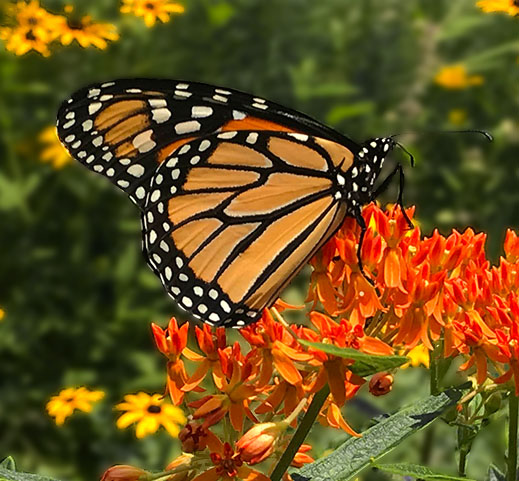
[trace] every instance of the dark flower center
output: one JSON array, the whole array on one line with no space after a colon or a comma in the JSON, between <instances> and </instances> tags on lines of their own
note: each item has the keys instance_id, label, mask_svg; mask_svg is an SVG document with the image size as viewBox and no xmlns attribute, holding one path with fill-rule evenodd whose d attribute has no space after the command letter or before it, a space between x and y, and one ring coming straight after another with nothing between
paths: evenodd
<instances>
[{"instance_id":1,"label":"dark flower center","mask_svg":"<svg viewBox=\"0 0 519 481\"><path fill-rule=\"evenodd\" d=\"M36 38L32 30L31 30L27 32L25 36L27 40L32 41L36 40Z\"/></svg>"},{"instance_id":2,"label":"dark flower center","mask_svg":"<svg viewBox=\"0 0 519 481\"><path fill-rule=\"evenodd\" d=\"M145 6L145 8L149 10L153 10L154 8L154 4L153 4L149 2L150 3L146 3Z\"/></svg>"},{"instance_id":3,"label":"dark flower center","mask_svg":"<svg viewBox=\"0 0 519 481\"><path fill-rule=\"evenodd\" d=\"M157 405L150 405L147 409L149 413L156 414L160 413L161 411L161 407Z\"/></svg>"},{"instance_id":4,"label":"dark flower center","mask_svg":"<svg viewBox=\"0 0 519 481\"><path fill-rule=\"evenodd\" d=\"M33 25L33 26L37 24L38 22L37 18L33 17L29 17L27 20L28 24Z\"/></svg>"},{"instance_id":5,"label":"dark flower center","mask_svg":"<svg viewBox=\"0 0 519 481\"><path fill-rule=\"evenodd\" d=\"M76 19L67 19L67 23L68 27L72 30L81 30L83 29L83 25L82 22Z\"/></svg>"}]
</instances>

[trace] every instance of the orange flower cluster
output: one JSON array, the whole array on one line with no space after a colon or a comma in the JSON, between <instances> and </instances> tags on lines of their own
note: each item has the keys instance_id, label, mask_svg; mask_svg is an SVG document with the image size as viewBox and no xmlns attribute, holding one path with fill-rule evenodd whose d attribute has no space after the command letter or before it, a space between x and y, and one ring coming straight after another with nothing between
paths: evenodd
<instances>
[{"instance_id":1,"label":"orange flower cluster","mask_svg":"<svg viewBox=\"0 0 519 481\"><path fill-rule=\"evenodd\" d=\"M348 220L312 262L314 269L308 300L321 303L329 315L346 317L353 326L399 350L406 352L420 344L432 350L435 343L443 339L444 357L465 356L466 361L460 368L465 371L475 365L477 383L482 384L489 376L497 383L504 383L514 378L516 393L519 393L519 240L516 233L508 230L504 245L505 257L501 258L498 266L492 266L485 253L486 235L469 229L462 233L454 231L446 238L436 231L429 237L422 237L418 226L410 230L400 208L396 207L385 212L372 203L364 209L363 215L368 226L361 254L366 274L370 281L360 271L357 260L357 249L360 231L354 220ZM412 217L415 208L407 209L408 216Z\"/></svg>"},{"instance_id":2,"label":"orange flower cluster","mask_svg":"<svg viewBox=\"0 0 519 481\"><path fill-rule=\"evenodd\" d=\"M183 453L168 466L167 474L173 481L206 481L244 479L266 480L289 443L288 427L297 427L297 415L307 408L314 395L328 384L331 392L322 406L318 419L321 424L358 436L343 416L344 404L357 393L366 380L353 372L351 359L330 354L336 348L348 348L370 355L416 352L428 365L427 352L442 346L444 357L462 356L465 360L461 370L475 369L477 383L482 384L489 376L496 383L505 383L514 379L517 393L519 386L519 237L509 230L505 242L505 256L497 267L491 265L485 254L485 236L468 229L463 233L453 231L447 238L436 231L429 237L422 237L418 226L411 230L399 206L383 211L373 203L362 211L367 227L361 252L364 271L360 269L357 254L361 228L350 218L310 262L314 269L307 298L312 303L307 325L288 325L277 311L297 307L278 302L273 310L265 310L260 321L239 330L242 340L229 343L225 328L193 327L197 345L188 347L189 323L179 325L173 317L166 329L152 325L156 346L167 359L167 392L174 404L183 406L189 420L179 434ZM367 387L373 396L386 395L393 388L394 372L384 372L373 375ZM291 465L299 467L312 461L309 445L302 445ZM328 344L327 352L314 348L312 343ZM111 479L117 479L118 470L110 472ZM409 218L415 213L412 207L406 211ZM261 472L255 468L263 462Z\"/></svg>"}]
</instances>

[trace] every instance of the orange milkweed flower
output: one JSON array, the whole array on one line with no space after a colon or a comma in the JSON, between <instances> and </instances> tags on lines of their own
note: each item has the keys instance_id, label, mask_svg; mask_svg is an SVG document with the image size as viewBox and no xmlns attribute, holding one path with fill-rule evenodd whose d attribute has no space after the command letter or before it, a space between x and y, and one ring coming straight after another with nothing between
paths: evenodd
<instances>
[{"instance_id":1,"label":"orange milkweed flower","mask_svg":"<svg viewBox=\"0 0 519 481\"><path fill-rule=\"evenodd\" d=\"M138 481L147 477L150 473L140 468L128 465L116 465L107 469L102 476L101 481Z\"/></svg>"},{"instance_id":2,"label":"orange milkweed flower","mask_svg":"<svg viewBox=\"0 0 519 481\"><path fill-rule=\"evenodd\" d=\"M216 481L220 480L227 481L234 481L238 478L239 479L259 481L269 481L269 478L261 473L245 465L240 453L235 451L229 443L220 443L219 447L212 451L210 456L213 466L204 472L195 477L192 481Z\"/></svg>"},{"instance_id":3,"label":"orange milkweed flower","mask_svg":"<svg viewBox=\"0 0 519 481\"><path fill-rule=\"evenodd\" d=\"M190 350L184 350L184 355L190 360L200 364L194 373L186 382L182 389L185 391L190 391L201 383L210 370L214 381L219 388L223 385L223 374L220 363L220 358L217 351L225 349L227 345L225 332L225 328L219 327L213 332L212 328L208 325L204 323L202 329L195 325L195 334L199 347L206 356L202 356Z\"/></svg>"},{"instance_id":4,"label":"orange milkweed flower","mask_svg":"<svg viewBox=\"0 0 519 481\"><path fill-rule=\"evenodd\" d=\"M381 396L387 394L391 391L393 386L394 378L390 373L384 372L380 372L373 375L369 382L369 391L372 395L377 396Z\"/></svg>"},{"instance_id":5,"label":"orange milkweed flower","mask_svg":"<svg viewBox=\"0 0 519 481\"><path fill-rule=\"evenodd\" d=\"M320 413L319 418L319 423L324 426L331 427L335 429L341 429L352 436L357 437L361 437L362 435L356 432L346 421L343 416L341 412L341 408L334 402L328 397Z\"/></svg>"},{"instance_id":6,"label":"orange milkweed flower","mask_svg":"<svg viewBox=\"0 0 519 481\"><path fill-rule=\"evenodd\" d=\"M257 464L268 458L274 451L277 442L280 436L286 429L286 424L282 422L278 423L272 422L267 422L255 425L244 434L236 443L236 450L239 452L242 459L249 464Z\"/></svg>"},{"instance_id":7,"label":"orange milkweed flower","mask_svg":"<svg viewBox=\"0 0 519 481\"><path fill-rule=\"evenodd\" d=\"M152 330L156 345L160 352L168 358L167 369L167 390L174 404L178 405L182 403L185 393L182 389L186 383L188 378L181 355L184 353L194 356L198 356L187 348L187 340L189 325L187 321L179 328L176 320L173 316L169 322L168 326L165 330L153 323L151 324Z\"/></svg>"},{"instance_id":8,"label":"orange milkweed flower","mask_svg":"<svg viewBox=\"0 0 519 481\"><path fill-rule=\"evenodd\" d=\"M289 383L295 385L301 383L302 377L294 362L300 362L309 361L313 357L304 352L300 346L281 323L275 322L269 310L265 309L261 318L259 321L244 328L239 331L241 335L245 338L250 345L256 348L255 354L261 369L258 382L258 386L263 386L270 382L273 372L273 367Z\"/></svg>"},{"instance_id":9,"label":"orange milkweed flower","mask_svg":"<svg viewBox=\"0 0 519 481\"><path fill-rule=\"evenodd\" d=\"M204 426L208 427L218 422L228 413L233 427L238 431L242 430L245 415L254 422L258 422L249 408L250 401L256 397L262 390L249 382L254 375L255 366L247 359L240 359L239 345L237 343L232 351L219 351L222 362L223 371L227 375L222 380L222 386L218 388L222 393L207 396L199 400L189 403L190 407L197 408L193 415L194 419L205 418Z\"/></svg>"},{"instance_id":10,"label":"orange milkweed flower","mask_svg":"<svg viewBox=\"0 0 519 481\"><path fill-rule=\"evenodd\" d=\"M282 412L287 416L296 408L299 403L306 395L305 387L303 386L304 382L296 385L291 384L284 380L276 377L274 380L274 389L270 392L268 397L254 410L256 414L276 413L279 407L283 404Z\"/></svg>"},{"instance_id":11,"label":"orange milkweed flower","mask_svg":"<svg viewBox=\"0 0 519 481\"><path fill-rule=\"evenodd\" d=\"M299 448L290 465L295 467L300 468L305 464L313 463L315 461L308 453L312 448L312 446L308 444L302 444Z\"/></svg>"},{"instance_id":12,"label":"orange milkweed flower","mask_svg":"<svg viewBox=\"0 0 519 481\"><path fill-rule=\"evenodd\" d=\"M190 421L182 428L178 436L179 439L182 444L182 451L185 453L193 453L199 451L203 451L207 446L211 449L215 449L217 437L207 428L201 424L200 424L195 421Z\"/></svg>"}]
</instances>

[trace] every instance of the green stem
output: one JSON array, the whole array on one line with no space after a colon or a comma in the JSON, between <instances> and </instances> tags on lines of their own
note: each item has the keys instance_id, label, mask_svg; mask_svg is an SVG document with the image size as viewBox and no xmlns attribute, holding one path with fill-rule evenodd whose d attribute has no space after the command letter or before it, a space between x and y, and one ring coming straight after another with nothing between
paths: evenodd
<instances>
[{"instance_id":1,"label":"green stem","mask_svg":"<svg viewBox=\"0 0 519 481\"><path fill-rule=\"evenodd\" d=\"M509 418L508 441L507 470L507 481L516 481L517 469L517 449L518 427L518 420L519 398L512 392L509 397Z\"/></svg>"},{"instance_id":2,"label":"green stem","mask_svg":"<svg viewBox=\"0 0 519 481\"><path fill-rule=\"evenodd\" d=\"M330 392L328 384L316 393L308 409L300 423L289 444L277 464L270 477L271 481L279 481L290 465L299 448L304 441L307 435L314 423L320 411Z\"/></svg>"}]
</instances>

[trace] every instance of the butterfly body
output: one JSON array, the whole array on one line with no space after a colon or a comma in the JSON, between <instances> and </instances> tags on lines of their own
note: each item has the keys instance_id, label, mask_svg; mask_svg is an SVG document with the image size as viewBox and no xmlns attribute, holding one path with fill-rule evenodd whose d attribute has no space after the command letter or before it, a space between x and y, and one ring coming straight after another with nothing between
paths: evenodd
<instances>
[{"instance_id":1,"label":"butterfly body","mask_svg":"<svg viewBox=\"0 0 519 481\"><path fill-rule=\"evenodd\" d=\"M248 94L203 84L161 80L122 80L83 88L61 106L58 116L58 135L71 154L91 170L104 175L128 194L141 211L144 250L150 266L178 305L209 324L240 327L256 320L264 308L272 304L285 286L324 242L337 230L347 215L359 218L361 206L372 200L374 184L386 154L395 146L392 139L373 139L361 145L305 115Z\"/></svg>"}]
</instances>

